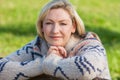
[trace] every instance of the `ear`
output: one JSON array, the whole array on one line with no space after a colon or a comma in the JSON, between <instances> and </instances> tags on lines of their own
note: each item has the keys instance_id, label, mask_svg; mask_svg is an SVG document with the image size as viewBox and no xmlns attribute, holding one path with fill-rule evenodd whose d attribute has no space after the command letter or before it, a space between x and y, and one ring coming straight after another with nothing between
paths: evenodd
<instances>
[{"instance_id":1,"label":"ear","mask_svg":"<svg viewBox=\"0 0 120 80\"><path fill-rule=\"evenodd\" d=\"M70 32L75 33L76 29L76 24L74 22L72 26L72 31Z\"/></svg>"}]
</instances>

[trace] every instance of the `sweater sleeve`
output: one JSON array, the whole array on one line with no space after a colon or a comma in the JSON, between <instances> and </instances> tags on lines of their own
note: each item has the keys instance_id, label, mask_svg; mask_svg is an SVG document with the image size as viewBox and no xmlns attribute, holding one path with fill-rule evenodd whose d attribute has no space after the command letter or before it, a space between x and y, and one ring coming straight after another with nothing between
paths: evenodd
<instances>
[{"instance_id":1,"label":"sweater sleeve","mask_svg":"<svg viewBox=\"0 0 120 80\"><path fill-rule=\"evenodd\" d=\"M6 58L13 61L18 61L22 62L23 61L27 61L35 59L36 56L43 57L41 54L37 43L39 42L39 37L36 37L35 39L24 46L16 51L7 56Z\"/></svg>"},{"instance_id":2,"label":"sweater sleeve","mask_svg":"<svg viewBox=\"0 0 120 80\"><path fill-rule=\"evenodd\" d=\"M40 75L42 72L41 63L42 63L40 58L37 58L34 60L24 62L12 61L11 61L3 59L0 60L0 80L25 80L30 78L36 76Z\"/></svg>"},{"instance_id":3,"label":"sweater sleeve","mask_svg":"<svg viewBox=\"0 0 120 80\"><path fill-rule=\"evenodd\" d=\"M76 49L73 50L78 50L75 53L76 55L72 57L64 58L64 59L60 57L55 54L51 54L44 60L43 67L43 72L46 74L52 75L58 77L63 78L65 80L91 80L93 79L102 73L105 68L106 65L107 67L106 61L106 57L104 48L101 44L101 43L96 40L87 40L87 44L86 41L84 41L81 43L77 45Z\"/></svg>"},{"instance_id":4,"label":"sweater sleeve","mask_svg":"<svg viewBox=\"0 0 120 80\"><path fill-rule=\"evenodd\" d=\"M42 65L43 57L40 53L41 52L33 49L38 47L33 44L37 43L35 42L37 40L35 40L33 41L32 41L20 49L6 57L5 57L2 59L0 59L0 80L24 80L29 78L32 77L42 74L42 70L41 65Z\"/></svg>"}]
</instances>

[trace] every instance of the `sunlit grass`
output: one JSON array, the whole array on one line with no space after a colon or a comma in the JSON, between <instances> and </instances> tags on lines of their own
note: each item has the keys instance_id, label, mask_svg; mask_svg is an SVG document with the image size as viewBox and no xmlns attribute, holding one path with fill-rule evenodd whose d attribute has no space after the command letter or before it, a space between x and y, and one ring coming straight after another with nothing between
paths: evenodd
<instances>
[{"instance_id":1,"label":"sunlit grass","mask_svg":"<svg viewBox=\"0 0 120 80\"><path fill-rule=\"evenodd\" d=\"M119 67L120 61L120 30L120 23L119 25L120 19L120 0L70 0L73 4L80 16L83 20L85 24L87 32L88 31L93 31L97 33L100 37L104 46L105 46L108 58L108 61L111 74L113 80L119 80L120 78L120 65ZM34 39L37 33L36 32L35 26L36 22L39 12L42 7L48 0L35 0L37 1L31 0L0 0L0 56L3 57L15 51L20 48L26 44L30 41Z\"/></svg>"}]
</instances>

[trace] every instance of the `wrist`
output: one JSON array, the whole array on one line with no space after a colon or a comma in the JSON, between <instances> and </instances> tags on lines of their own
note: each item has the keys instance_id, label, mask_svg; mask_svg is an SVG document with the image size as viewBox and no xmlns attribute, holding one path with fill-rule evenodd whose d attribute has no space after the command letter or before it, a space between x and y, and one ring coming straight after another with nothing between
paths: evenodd
<instances>
[{"instance_id":1,"label":"wrist","mask_svg":"<svg viewBox=\"0 0 120 80\"><path fill-rule=\"evenodd\" d=\"M55 54L51 54L45 58L42 65L43 73L45 74L52 75L54 70L57 66L60 59L64 59L63 58Z\"/></svg>"}]
</instances>

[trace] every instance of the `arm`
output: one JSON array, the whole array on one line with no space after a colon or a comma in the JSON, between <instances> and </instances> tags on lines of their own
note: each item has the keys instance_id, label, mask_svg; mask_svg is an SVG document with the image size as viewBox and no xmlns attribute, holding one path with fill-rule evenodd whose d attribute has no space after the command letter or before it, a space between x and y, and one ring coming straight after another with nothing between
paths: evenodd
<instances>
[{"instance_id":1,"label":"arm","mask_svg":"<svg viewBox=\"0 0 120 80\"><path fill-rule=\"evenodd\" d=\"M106 60L105 51L103 47L100 42L96 41L98 40L91 41L93 40L88 40L89 43L84 45L81 45L85 42L84 41L81 43L77 45L76 49L73 49L76 51L76 55L72 57L64 58L60 56L59 56L56 54L50 54L49 57L48 55L44 61L43 66L43 70L45 74L54 75L52 76L60 77L66 80L73 80L71 79L80 80L91 80L101 74L105 67L106 65L107 67ZM76 50L77 48L77 52Z\"/></svg>"},{"instance_id":2,"label":"arm","mask_svg":"<svg viewBox=\"0 0 120 80\"><path fill-rule=\"evenodd\" d=\"M35 47L39 48L36 46L38 45L34 45L38 42L38 38L40 37L37 37L36 39L30 42L18 50L12 53L6 57L4 57L12 61L20 61L20 62L24 61L28 61L33 59L33 55L37 53L38 55L39 53L39 56L43 57L42 56L41 54L40 56L40 52L38 49L37 52L35 52L34 48L37 48Z\"/></svg>"},{"instance_id":3,"label":"arm","mask_svg":"<svg viewBox=\"0 0 120 80\"><path fill-rule=\"evenodd\" d=\"M41 64L41 58L37 58L34 60L24 62L12 61L6 60L4 59L0 60L0 80L21 80L30 79L28 78L33 77L41 74L42 73Z\"/></svg>"},{"instance_id":4,"label":"arm","mask_svg":"<svg viewBox=\"0 0 120 80\"><path fill-rule=\"evenodd\" d=\"M33 41L28 44L24 46L24 47L8 56L0 60L0 80L16 80L20 79L21 80L28 79L28 78L36 76L42 74L42 70L41 66L43 58L43 56L39 54L36 50L36 53L34 49L33 51L34 45L33 47L34 41Z\"/></svg>"}]
</instances>

